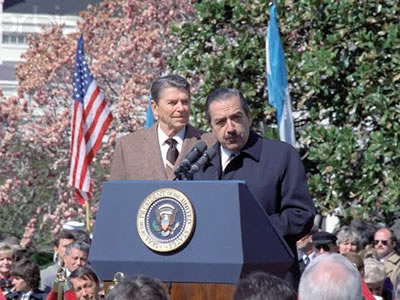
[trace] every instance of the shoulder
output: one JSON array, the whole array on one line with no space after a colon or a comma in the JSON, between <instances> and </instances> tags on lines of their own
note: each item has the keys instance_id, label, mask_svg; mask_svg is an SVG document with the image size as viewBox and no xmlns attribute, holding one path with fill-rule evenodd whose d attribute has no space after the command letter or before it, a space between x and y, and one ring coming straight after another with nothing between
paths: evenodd
<instances>
[{"instance_id":1,"label":"shoulder","mask_svg":"<svg viewBox=\"0 0 400 300\"><path fill-rule=\"evenodd\" d=\"M41 277L47 276L51 274L56 273L59 267L60 266L56 263L53 264L47 267L40 271L41 275Z\"/></svg>"},{"instance_id":2,"label":"shoulder","mask_svg":"<svg viewBox=\"0 0 400 300\"><path fill-rule=\"evenodd\" d=\"M117 144L124 145L130 145L135 142L135 145L140 145L139 141L143 141L156 134L156 131L152 130L152 128L148 129L141 129L134 132L122 136L117 139Z\"/></svg>"},{"instance_id":3,"label":"shoulder","mask_svg":"<svg viewBox=\"0 0 400 300\"><path fill-rule=\"evenodd\" d=\"M213 134L197 128L189 124L187 127L187 131L185 137L186 138L194 138L203 140L208 146L213 145L216 141L216 140Z\"/></svg>"},{"instance_id":4,"label":"shoulder","mask_svg":"<svg viewBox=\"0 0 400 300\"><path fill-rule=\"evenodd\" d=\"M292 156L299 157L299 154L297 150L291 145L287 143L278 140L274 140L262 137L261 136L257 134L258 139L257 143L262 143L262 151L272 155L273 154L277 155L279 157L283 157Z\"/></svg>"},{"instance_id":5,"label":"shoulder","mask_svg":"<svg viewBox=\"0 0 400 300\"><path fill-rule=\"evenodd\" d=\"M33 291L30 297L30 299L40 300L44 299L43 300L47 298L47 293L41 290L38 289Z\"/></svg>"},{"instance_id":6,"label":"shoulder","mask_svg":"<svg viewBox=\"0 0 400 300\"><path fill-rule=\"evenodd\" d=\"M390 256L387 260L389 262L393 264L400 264L400 255L396 253L394 253L394 254Z\"/></svg>"}]
</instances>

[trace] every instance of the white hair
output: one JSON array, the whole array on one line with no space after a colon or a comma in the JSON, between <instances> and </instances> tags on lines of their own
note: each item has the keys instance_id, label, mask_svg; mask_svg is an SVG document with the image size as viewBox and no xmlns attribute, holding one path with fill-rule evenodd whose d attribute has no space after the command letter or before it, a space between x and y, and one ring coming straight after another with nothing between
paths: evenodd
<instances>
[{"instance_id":1,"label":"white hair","mask_svg":"<svg viewBox=\"0 0 400 300\"><path fill-rule=\"evenodd\" d=\"M359 272L348 259L341 255L336 253L329 254L323 254L312 260L303 273L300 281L299 292L299 300L360 300L364 299L362 295L361 280Z\"/></svg>"}]
</instances>

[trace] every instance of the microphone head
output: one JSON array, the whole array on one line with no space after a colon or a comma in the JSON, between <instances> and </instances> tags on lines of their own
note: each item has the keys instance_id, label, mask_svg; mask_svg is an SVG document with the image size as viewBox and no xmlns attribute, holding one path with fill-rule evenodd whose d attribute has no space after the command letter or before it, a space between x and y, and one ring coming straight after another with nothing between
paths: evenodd
<instances>
[{"instance_id":1,"label":"microphone head","mask_svg":"<svg viewBox=\"0 0 400 300\"><path fill-rule=\"evenodd\" d=\"M217 151L216 150L214 147L210 147L204 154L206 154L207 155L209 160L213 159L216 154Z\"/></svg>"},{"instance_id":2,"label":"microphone head","mask_svg":"<svg viewBox=\"0 0 400 300\"><path fill-rule=\"evenodd\" d=\"M207 149L207 145L204 141L201 141L197 142L193 148L193 149L197 149L198 152L202 153Z\"/></svg>"}]
</instances>

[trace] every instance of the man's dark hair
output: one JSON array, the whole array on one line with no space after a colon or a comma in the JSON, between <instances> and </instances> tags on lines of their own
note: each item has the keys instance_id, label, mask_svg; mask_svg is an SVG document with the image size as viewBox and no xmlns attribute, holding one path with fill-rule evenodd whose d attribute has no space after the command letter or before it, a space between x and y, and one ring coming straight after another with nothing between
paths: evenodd
<instances>
[{"instance_id":1,"label":"man's dark hair","mask_svg":"<svg viewBox=\"0 0 400 300\"><path fill-rule=\"evenodd\" d=\"M186 79L179 75L166 75L168 76L161 77L157 79L152 83L151 90L151 96L153 100L157 103L159 102L160 96L161 93L163 89L172 87L186 90L187 93L190 98L190 85Z\"/></svg>"},{"instance_id":2,"label":"man's dark hair","mask_svg":"<svg viewBox=\"0 0 400 300\"><path fill-rule=\"evenodd\" d=\"M126 278L121 281L114 286L107 295L106 298L108 300L168 300L169 296L159 280L144 276L137 276L130 279Z\"/></svg>"},{"instance_id":3,"label":"man's dark hair","mask_svg":"<svg viewBox=\"0 0 400 300\"><path fill-rule=\"evenodd\" d=\"M88 279L93 281L99 289L100 283L100 281L98 277L94 271L90 268L86 266L82 267L80 267L75 270L70 274L69 278L73 278Z\"/></svg>"},{"instance_id":4,"label":"man's dark hair","mask_svg":"<svg viewBox=\"0 0 400 300\"><path fill-rule=\"evenodd\" d=\"M77 249L81 251L83 251L89 253L90 247L91 246L82 241L75 241L71 243L66 247L65 255L69 256L71 252L71 249Z\"/></svg>"},{"instance_id":5,"label":"man's dark hair","mask_svg":"<svg viewBox=\"0 0 400 300\"><path fill-rule=\"evenodd\" d=\"M73 234L71 230L62 230L61 232L56 235L53 241L53 245L56 247L58 247L61 239L68 239L75 240L75 236Z\"/></svg>"},{"instance_id":6,"label":"man's dark hair","mask_svg":"<svg viewBox=\"0 0 400 300\"><path fill-rule=\"evenodd\" d=\"M240 280L237 286L234 296L234 300L296 300L297 298L296 291L286 282L282 279L274 275L267 273L259 272L255 272Z\"/></svg>"},{"instance_id":7,"label":"man's dark hair","mask_svg":"<svg viewBox=\"0 0 400 300\"><path fill-rule=\"evenodd\" d=\"M241 106L246 115L249 116L250 112L250 110L248 104L243 95L239 90L232 88L219 88L217 89L212 91L208 96L206 100L206 104L205 108L206 112L206 118L209 124L211 123L210 108L211 103L215 102L216 101L221 101L226 100L232 97L238 97L240 101Z\"/></svg>"},{"instance_id":8,"label":"man's dark hair","mask_svg":"<svg viewBox=\"0 0 400 300\"><path fill-rule=\"evenodd\" d=\"M74 240L77 241L82 241L88 244L89 246L91 243L91 239L88 232L84 230L72 230L71 232L74 237Z\"/></svg>"},{"instance_id":9,"label":"man's dark hair","mask_svg":"<svg viewBox=\"0 0 400 300\"><path fill-rule=\"evenodd\" d=\"M29 259L23 258L15 263L11 270L10 275L16 277L21 277L27 284L30 288L32 290L38 289L40 284L40 270L37 264Z\"/></svg>"}]
</instances>

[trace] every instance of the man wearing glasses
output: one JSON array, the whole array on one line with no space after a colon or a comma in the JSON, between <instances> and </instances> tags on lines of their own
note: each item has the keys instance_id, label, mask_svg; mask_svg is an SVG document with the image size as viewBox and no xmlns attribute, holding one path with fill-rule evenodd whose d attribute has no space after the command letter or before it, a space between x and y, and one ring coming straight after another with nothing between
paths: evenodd
<instances>
[{"instance_id":1,"label":"man wearing glasses","mask_svg":"<svg viewBox=\"0 0 400 300\"><path fill-rule=\"evenodd\" d=\"M312 235L312 239L313 249L316 256L327 253L337 253L338 251L338 247L336 243L337 239L335 235L328 232L322 231L318 232L316 232Z\"/></svg>"},{"instance_id":2,"label":"man wearing glasses","mask_svg":"<svg viewBox=\"0 0 400 300\"><path fill-rule=\"evenodd\" d=\"M400 256L396 252L396 248L397 244L396 237L391 229L385 227L379 229L375 232L373 244L377 252L380 259L384 264L386 272L387 277L389 277L394 283L394 270L396 266L400 264Z\"/></svg>"}]
</instances>

